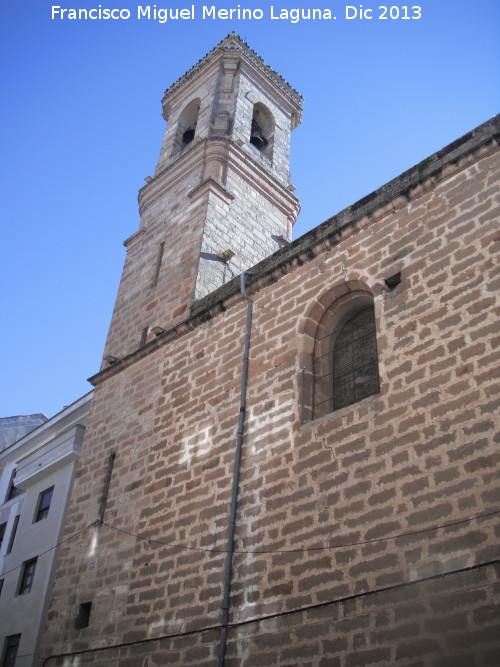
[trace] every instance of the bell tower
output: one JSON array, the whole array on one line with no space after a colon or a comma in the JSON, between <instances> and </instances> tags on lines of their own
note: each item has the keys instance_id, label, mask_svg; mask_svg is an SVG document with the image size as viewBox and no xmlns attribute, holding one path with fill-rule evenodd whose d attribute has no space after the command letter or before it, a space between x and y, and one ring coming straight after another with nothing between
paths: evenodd
<instances>
[{"instance_id":1,"label":"bell tower","mask_svg":"<svg viewBox=\"0 0 500 667\"><path fill-rule=\"evenodd\" d=\"M167 126L154 175L139 192L140 227L125 243L127 255L105 349L105 359L120 358L133 352L151 337L150 328L156 325L167 330L187 318L194 303L277 250L291 238L291 230L299 211L299 200L294 196L289 173L290 133L300 123L302 98L298 94L233 32L166 91L162 103Z\"/></svg>"}]
</instances>

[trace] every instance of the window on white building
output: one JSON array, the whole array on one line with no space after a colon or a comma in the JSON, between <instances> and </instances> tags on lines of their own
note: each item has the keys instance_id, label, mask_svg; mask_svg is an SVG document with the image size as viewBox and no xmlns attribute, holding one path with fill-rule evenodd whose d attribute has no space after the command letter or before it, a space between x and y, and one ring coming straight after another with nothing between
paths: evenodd
<instances>
[{"instance_id":1,"label":"window on white building","mask_svg":"<svg viewBox=\"0 0 500 667\"><path fill-rule=\"evenodd\" d=\"M16 471L14 470L11 476L7 493L5 501L6 502L14 498L23 493L24 493L23 489L21 489L15 486L14 482Z\"/></svg>"},{"instance_id":2,"label":"window on white building","mask_svg":"<svg viewBox=\"0 0 500 667\"><path fill-rule=\"evenodd\" d=\"M30 592L32 587L37 561L37 558L34 558L24 562L22 567L18 590L18 595L22 595L26 594Z\"/></svg>"},{"instance_id":3,"label":"window on white building","mask_svg":"<svg viewBox=\"0 0 500 667\"><path fill-rule=\"evenodd\" d=\"M6 552L6 554L10 554L12 550L17 531L20 515L16 515L15 519L14 520L13 526L9 540L8 546Z\"/></svg>"},{"instance_id":4,"label":"window on white building","mask_svg":"<svg viewBox=\"0 0 500 667\"><path fill-rule=\"evenodd\" d=\"M5 535L7 524L6 522L5 522L0 525L0 553L2 547Z\"/></svg>"},{"instance_id":5,"label":"window on white building","mask_svg":"<svg viewBox=\"0 0 500 667\"><path fill-rule=\"evenodd\" d=\"M14 667L16 660L21 637L21 634L6 636L4 644L1 666L4 667Z\"/></svg>"},{"instance_id":6,"label":"window on white building","mask_svg":"<svg viewBox=\"0 0 500 667\"><path fill-rule=\"evenodd\" d=\"M48 516L54 489L54 486L40 493L38 501L37 508L35 515L34 522L37 522L44 519Z\"/></svg>"}]
</instances>

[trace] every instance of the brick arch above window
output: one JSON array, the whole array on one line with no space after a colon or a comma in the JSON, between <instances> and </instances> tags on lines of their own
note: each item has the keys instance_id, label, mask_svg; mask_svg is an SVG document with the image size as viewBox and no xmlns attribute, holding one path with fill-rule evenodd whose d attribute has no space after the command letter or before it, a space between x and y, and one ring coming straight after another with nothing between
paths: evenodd
<instances>
[{"instance_id":1,"label":"brick arch above window","mask_svg":"<svg viewBox=\"0 0 500 667\"><path fill-rule=\"evenodd\" d=\"M328 290L313 304L302 325L303 345L301 364L302 381L301 385L301 414L303 422L314 419L379 392L373 295L365 283L358 281L346 281Z\"/></svg>"}]
</instances>

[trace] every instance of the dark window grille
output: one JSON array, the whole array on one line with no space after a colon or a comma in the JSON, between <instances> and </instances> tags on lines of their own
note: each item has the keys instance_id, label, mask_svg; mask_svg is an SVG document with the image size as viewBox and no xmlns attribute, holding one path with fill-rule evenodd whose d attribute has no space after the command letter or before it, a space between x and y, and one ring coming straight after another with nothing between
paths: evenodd
<instances>
[{"instance_id":1,"label":"dark window grille","mask_svg":"<svg viewBox=\"0 0 500 667\"><path fill-rule=\"evenodd\" d=\"M344 324L334 342L332 362L333 398L333 410L338 409L356 402L379 392L378 366L374 309L370 306L357 313Z\"/></svg>"}]
</instances>

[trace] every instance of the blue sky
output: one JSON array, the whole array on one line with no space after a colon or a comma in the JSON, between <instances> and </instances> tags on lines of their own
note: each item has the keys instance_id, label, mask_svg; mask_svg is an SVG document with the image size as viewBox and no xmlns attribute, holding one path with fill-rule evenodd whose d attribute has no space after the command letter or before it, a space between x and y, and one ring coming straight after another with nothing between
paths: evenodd
<instances>
[{"instance_id":1,"label":"blue sky","mask_svg":"<svg viewBox=\"0 0 500 667\"><path fill-rule=\"evenodd\" d=\"M165 124L160 115L162 92L233 29L305 97L303 123L292 135L292 181L303 206L294 234L299 236L499 112L500 57L499 52L500 3L496 0L423 0L420 19L377 19L380 3L362 2L363 8L374 8L373 20L344 19L345 3L329 0L310 5L330 9L337 20L271 20L269 1L240 0L241 8L263 8L263 20L201 20L201 2L196 2L195 19L161 22L135 19L138 3L130 0L54 0L64 7L130 8L130 20L51 20L51 3L46 0L2 0L0 7L0 76L3 103L0 108L2 231L0 249L1 321L1 378L0 416L42 412L50 417L91 389L86 379L98 370L125 254L122 242L138 227L137 192L155 168ZM275 15L283 8L307 8L305 1L274 3ZM191 3L157 1L157 7L188 8ZM236 2L219 2L218 8L238 7Z\"/></svg>"}]
</instances>

